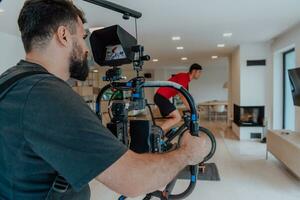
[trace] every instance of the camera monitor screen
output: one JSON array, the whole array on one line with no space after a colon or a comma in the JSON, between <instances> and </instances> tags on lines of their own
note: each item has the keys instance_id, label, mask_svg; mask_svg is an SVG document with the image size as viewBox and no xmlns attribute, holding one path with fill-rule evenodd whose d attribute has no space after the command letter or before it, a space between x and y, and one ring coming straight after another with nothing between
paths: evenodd
<instances>
[{"instance_id":1,"label":"camera monitor screen","mask_svg":"<svg viewBox=\"0 0 300 200\"><path fill-rule=\"evenodd\" d=\"M109 46L106 47L106 54L105 61L117 60L121 59L125 59L127 58L123 48L120 43L119 45L115 45Z\"/></svg>"}]
</instances>

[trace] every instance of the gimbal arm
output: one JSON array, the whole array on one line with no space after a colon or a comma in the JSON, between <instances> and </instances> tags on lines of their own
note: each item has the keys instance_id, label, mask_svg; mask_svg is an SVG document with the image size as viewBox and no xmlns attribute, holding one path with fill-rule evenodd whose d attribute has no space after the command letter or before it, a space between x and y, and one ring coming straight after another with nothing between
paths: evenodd
<instances>
[{"instance_id":1,"label":"gimbal arm","mask_svg":"<svg viewBox=\"0 0 300 200\"><path fill-rule=\"evenodd\" d=\"M186 89L182 86L176 83L168 81L154 81L142 82L138 85L134 85L131 81L127 82L113 82L102 89L99 94L97 98L96 105L96 112L100 119L101 119L100 105L101 99L105 91L111 88L123 89L125 90L146 88L157 87L168 87L173 88L180 92L187 100L191 110L191 115L190 128L189 126L190 131L193 136L198 136L199 129L197 112L194 101L192 97ZM164 191L157 191L148 195L156 196L159 194L160 199L163 195L165 199L176 200L183 199L190 195L193 191L196 185L198 173L198 165L193 165L195 166L190 166L190 170L191 174L190 183L187 189L183 192L179 194L174 195L170 194L174 186L176 179L169 183Z\"/></svg>"},{"instance_id":2,"label":"gimbal arm","mask_svg":"<svg viewBox=\"0 0 300 200\"><path fill-rule=\"evenodd\" d=\"M173 88L180 92L187 100L191 110L191 115L190 130L192 135L194 136L198 136L199 131L198 118L197 112L194 101L192 97L188 91L182 86L179 84L173 82L167 81L147 81L149 82L144 82L142 86L140 87L168 87ZM190 166L191 178L190 184L189 185L187 189L183 192L179 194L175 195L170 195L169 192L171 192L173 188L176 181L176 179L172 181L172 182L168 184L165 190L162 194L165 195L166 199L175 200L183 199L190 195L193 191L196 185L198 173L198 169L199 170L197 165L193 166ZM159 192L155 192L153 195L154 197Z\"/></svg>"}]
</instances>

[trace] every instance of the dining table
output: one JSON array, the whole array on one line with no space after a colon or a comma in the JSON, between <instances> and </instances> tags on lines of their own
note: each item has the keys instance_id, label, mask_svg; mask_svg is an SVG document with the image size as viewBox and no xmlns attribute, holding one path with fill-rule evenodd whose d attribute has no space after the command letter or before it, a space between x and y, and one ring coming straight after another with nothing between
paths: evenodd
<instances>
[{"instance_id":1,"label":"dining table","mask_svg":"<svg viewBox=\"0 0 300 200\"><path fill-rule=\"evenodd\" d=\"M200 111L201 106L203 109L203 107L206 108L209 121L210 119L211 121L211 117L212 109L214 106L225 106L225 108L228 108L228 101L212 100L213 101L208 101L202 102L198 104L198 110Z\"/></svg>"}]
</instances>

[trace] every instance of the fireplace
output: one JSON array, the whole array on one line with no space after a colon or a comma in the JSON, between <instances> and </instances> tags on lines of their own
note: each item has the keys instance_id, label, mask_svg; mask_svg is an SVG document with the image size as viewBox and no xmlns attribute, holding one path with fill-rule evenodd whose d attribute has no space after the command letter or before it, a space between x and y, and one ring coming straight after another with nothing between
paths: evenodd
<instances>
[{"instance_id":1,"label":"fireplace","mask_svg":"<svg viewBox=\"0 0 300 200\"><path fill-rule=\"evenodd\" d=\"M264 120L265 110L264 106L242 106L234 105L234 123L240 127L244 126L247 127L263 127L264 125Z\"/></svg>"}]
</instances>

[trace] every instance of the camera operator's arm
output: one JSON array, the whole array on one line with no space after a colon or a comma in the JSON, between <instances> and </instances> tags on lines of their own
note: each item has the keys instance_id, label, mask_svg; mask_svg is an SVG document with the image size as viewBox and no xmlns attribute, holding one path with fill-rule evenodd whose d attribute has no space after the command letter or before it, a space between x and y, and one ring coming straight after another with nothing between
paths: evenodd
<instances>
[{"instance_id":1,"label":"camera operator's arm","mask_svg":"<svg viewBox=\"0 0 300 200\"><path fill-rule=\"evenodd\" d=\"M134 197L152 192L166 186L185 166L199 163L203 158L203 138L192 137L190 134L186 134L183 138L181 147L177 150L163 154L137 154L129 150L116 162L96 178L96 179L104 184L111 189L119 193L130 197Z\"/></svg>"},{"instance_id":2,"label":"camera operator's arm","mask_svg":"<svg viewBox=\"0 0 300 200\"><path fill-rule=\"evenodd\" d=\"M189 110L190 110L190 107L187 100L186 99L180 92L179 94L178 94L180 98L185 106L186 109Z\"/></svg>"}]
</instances>

